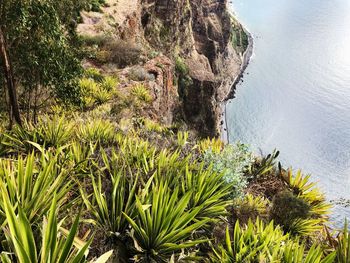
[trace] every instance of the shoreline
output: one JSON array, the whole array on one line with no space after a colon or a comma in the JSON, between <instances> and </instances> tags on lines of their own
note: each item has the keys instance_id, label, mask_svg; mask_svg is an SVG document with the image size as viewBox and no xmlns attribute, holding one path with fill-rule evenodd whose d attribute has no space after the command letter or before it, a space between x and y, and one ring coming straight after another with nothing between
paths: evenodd
<instances>
[{"instance_id":1,"label":"shoreline","mask_svg":"<svg viewBox=\"0 0 350 263\"><path fill-rule=\"evenodd\" d=\"M227 124L227 113L226 106L228 101L235 98L235 94L237 86L243 78L245 72L247 68L250 63L253 53L254 47L254 40L253 36L242 23L243 30L244 30L248 37L248 44L247 48L243 54L242 58L242 62L239 73L236 77L231 87L230 91L227 95L224 100L220 101L220 106L222 110L221 118L221 128L220 137L222 141L226 144L230 144L229 132Z\"/></svg>"}]
</instances>

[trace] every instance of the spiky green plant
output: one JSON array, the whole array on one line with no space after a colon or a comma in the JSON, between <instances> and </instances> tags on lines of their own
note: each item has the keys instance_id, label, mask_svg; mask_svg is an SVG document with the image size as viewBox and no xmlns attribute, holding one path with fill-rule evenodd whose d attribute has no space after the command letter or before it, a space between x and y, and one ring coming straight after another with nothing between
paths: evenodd
<instances>
[{"instance_id":1,"label":"spiky green plant","mask_svg":"<svg viewBox=\"0 0 350 263\"><path fill-rule=\"evenodd\" d=\"M184 147L188 142L189 133L187 132L181 132L181 131L177 133L177 143L179 147Z\"/></svg>"},{"instance_id":2,"label":"spiky green plant","mask_svg":"<svg viewBox=\"0 0 350 263\"><path fill-rule=\"evenodd\" d=\"M101 119L91 119L77 126L77 133L78 139L82 140L84 142L96 142L101 144L105 144L113 142L115 134L115 127L110 121Z\"/></svg>"},{"instance_id":3,"label":"spiky green plant","mask_svg":"<svg viewBox=\"0 0 350 263\"><path fill-rule=\"evenodd\" d=\"M68 143L72 136L73 128L73 123L66 121L65 114L60 117L56 115L50 118L47 116L40 118L39 122L36 129L37 129L42 141L45 146L49 147L53 146L58 147Z\"/></svg>"},{"instance_id":4,"label":"spiky green plant","mask_svg":"<svg viewBox=\"0 0 350 263\"><path fill-rule=\"evenodd\" d=\"M280 258L281 247L288 238L288 235L284 235L283 231L278 226L274 226L273 221L266 225L260 220L258 218L255 223L249 221L247 225L242 228L237 220L233 232L233 239L231 239L228 227L226 230L226 237L225 246L221 246L217 249L213 249L214 254L212 258L212 262L221 262L225 263L234 262L276 262L272 260Z\"/></svg>"},{"instance_id":5,"label":"spiky green plant","mask_svg":"<svg viewBox=\"0 0 350 263\"><path fill-rule=\"evenodd\" d=\"M342 263L346 263L350 262L350 237L348 227L348 223L346 219L343 230L340 234L339 232L337 239L336 256L337 261L335 262Z\"/></svg>"},{"instance_id":6,"label":"spiky green plant","mask_svg":"<svg viewBox=\"0 0 350 263\"><path fill-rule=\"evenodd\" d=\"M328 214L330 213L330 209L332 205L326 201L325 195L316 187L316 183L310 181L310 175L304 176L300 170L293 176L293 172L290 168L287 172L282 172L281 175L287 185L295 195L309 203L310 207L310 212L313 218L321 218L325 223L328 219Z\"/></svg>"},{"instance_id":7,"label":"spiky green plant","mask_svg":"<svg viewBox=\"0 0 350 263\"><path fill-rule=\"evenodd\" d=\"M0 183L1 191L8 195L12 204L21 206L23 211L28 219L32 223L37 222L48 210L55 194L57 195L58 203L58 207L65 203L66 199L66 195L71 188L73 184L69 177L69 170L68 170L60 165L59 160L60 150L55 154L44 151L41 155L39 160L36 160L36 156L34 153L30 154L25 158L19 156L16 162L10 160L0 159ZM3 204L0 204L1 210L4 211Z\"/></svg>"},{"instance_id":8,"label":"spiky green plant","mask_svg":"<svg viewBox=\"0 0 350 263\"><path fill-rule=\"evenodd\" d=\"M140 101L146 103L150 103L152 100L153 99L149 92L149 91L144 85L140 84L139 84L131 88L131 90L130 93Z\"/></svg>"},{"instance_id":9,"label":"spiky green plant","mask_svg":"<svg viewBox=\"0 0 350 263\"><path fill-rule=\"evenodd\" d=\"M3 139L2 143L6 148L6 153L29 153L35 148L31 142L42 144L41 136L38 131L30 122L24 121L23 127L16 125L14 126L11 131L5 132L3 135Z\"/></svg>"},{"instance_id":10,"label":"spiky green plant","mask_svg":"<svg viewBox=\"0 0 350 263\"><path fill-rule=\"evenodd\" d=\"M24 263L53 263L60 262L64 263L87 262L86 257L88 253L88 249L92 239L86 242L81 240L76 237L78 231L79 213L69 231L62 229L62 222L57 222L57 198L55 195L50 206L49 213L47 218L44 216L41 233L41 248L39 242L35 240L36 233L21 206L17 207L11 204L10 199L6 192L2 192L2 200L4 204L7 226L5 230L6 237L12 249L9 251L1 253L1 261L5 263L15 262ZM107 262L112 252L110 251L95 262Z\"/></svg>"},{"instance_id":11,"label":"spiky green plant","mask_svg":"<svg viewBox=\"0 0 350 263\"><path fill-rule=\"evenodd\" d=\"M103 76L99 70L95 68L89 68L85 70L84 74L86 77L87 78L93 79L94 81L99 82L103 81L104 77Z\"/></svg>"},{"instance_id":12,"label":"spiky green plant","mask_svg":"<svg viewBox=\"0 0 350 263\"><path fill-rule=\"evenodd\" d=\"M291 239L288 234L284 234L282 230L271 222L266 226L261 220L257 219L255 223L249 220L248 225L242 227L237 220L232 234L233 238L232 239L228 227L226 230L226 236L225 245L220 245L219 248L213 248L214 253L211 257L212 262L232 263L239 262L272 262L295 263L331 263L334 261L335 253L331 253L326 256L325 257L321 246L313 245L309 250L307 244L300 243L298 239Z\"/></svg>"},{"instance_id":13,"label":"spiky green plant","mask_svg":"<svg viewBox=\"0 0 350 263\"><path fill-rule=\"evenodd\" d=\"M281 261L285 263L333 263L336 255L335 252L333 252L325 256L322 247L314 244L308 250L307 247L304 243L299 243L298 239L288 241L286 245L282 248L283 250L283 256Z\"/></svg>"},{"instance_id":14,"label":"spiky green plant","mask_svg":"<svg viewBox=\"0 0 350 263\"><path fill-rule=\"evenodd\" d=\"M219 154L222 150L224 148L224 144L222 140L218 138L211 138L213 139L208 138L203 140L202 140L198 143L199 151L203 154L207 151L209 150L216 154Z\"/></svg>"},{"instance_id":15,"label":"spiky green plant","mask_svg":"<svg viewBox=\"0 0 350 263\"><path fill-rule=\"evenodd\" d=\"M275 167L276 169L276 160L278 157L280 152L276 150L275 149L272 153L259 159L251 166L250 173L252 176L257 177L270 173Z\"/></svg>"},{"instance_id":16,"label":"spiky green plant","mask_svg":"<svg viewBox=\"0 0 350 263\"><path fill-rule=\"evenodd\" d=\"M265 197L257 196L252 196L254 195L248 193L243 197L245 198L235 200L234 205L234 209L235 213L241 221L240 217L241 219L245 218L254 220L258 217L262 218L266 218L268 213L268 209L270 205L270 204L269 200L264 198Z\"/></svg>"},{"instance_id":17,"label":"spiky green plant","mask_svg":"<svg viewBox=\"0 0 350 263\"><path fill-rule=\"evenodd\" d=\"M100 105L105 103L109 101L113 98L113 94L112 92L105 89L100 85L98 85L96 89L91 95L95 100L97 105Z\"/></svg>"},{"instance_id":18,"label":"spiky green plant","mask_svg":"<svg viewBox=\"0 0 350 263\"><path fill-rule=\"evenodd\" d=\"M101 87L105 90L109 92L110 92L116 89L116 88L118 84L118 79L114 77L110 76L106 76L101 82Z\"/></svg>"},{"instance_id":19,"label":"spiky green plant","mask_svg":"<svg viewBox=\"0 0 350 263\"><path fill-rule=\"evenodd\" d=\"M189 208L201 207L201 211L197 214L196 219L201 218L209 218L213 220L217 219L227 213L226 208L231 202L229 197L231 193L232 184L227 184L223 178L223 173L219 174L213 171L210 166L208 169L203 162L198 170L190 170L187 164L185 174L182 178L182 190L184 195L188 192L192 192L191 198L189 204Z\"/></svg>"},{"instance_id":20,"label":"spiky green plant","mask_svg":"<svg viewBox=\"0 0 350 263\"><path fill-rule=\"evenodd\" d=\"M191 240L191 235L207 223L210 219L204 219L193 221L198 213L202 210L200 206L193 209L186 211L191 197L191 192L188 192L180 198L179 195L179 189L169 189L166 183L162 184L154 185L150 191L145 194L144 198L141 196L136 197L136 214L134 219L124 213L132 228L131 235L135 242L137 251L140 256L147 260L155 260L159 262L164 262L169 259L172 254L177 253L183 249L189 248L206 241L201 239Z\"/></svg>"},{"instance_id":21,"label":"spiky green plant","mask_svg":"<svg viewBox=\"0 0 350 263\"><path fill-rule=\"evenodd\" d=\"M81 194L86 206L92 215L95 223L108 232L108 234L119 238L125 231L128 225L128 224L125 218L122 214L123 212L127 214L132 218L135 210L135 193L138 181L137 178L127 178L126 172L124 170L114 166L113 161L110 161L106 153L102 151L102 156L105 167L103 169L104 173L108 172L111 182L111 189L108 193L103 189L101 175L98 175L96 180L96 175L91 175L93 190L91 197L89 197L85 190L81 188Z\"/></svg>"}]
</instances>

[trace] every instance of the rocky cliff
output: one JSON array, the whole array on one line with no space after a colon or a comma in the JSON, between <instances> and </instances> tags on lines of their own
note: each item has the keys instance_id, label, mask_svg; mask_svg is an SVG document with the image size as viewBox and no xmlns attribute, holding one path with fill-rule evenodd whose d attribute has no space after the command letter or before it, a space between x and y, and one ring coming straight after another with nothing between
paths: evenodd
<instances>
[{"instance_id":1,"label":"rocky cliff","mask_svg":"<svg viewBox=\"0 0 350 263\"><path fill-rule=\"evenodd\" d=\"M151 58L147 54L145 61L140 63L149 73L154 74L156 83L149 85L158 88L156 97L161 98L164 94L168 97L158 102L158 106L168 102L172 107L164 107L156 114L167 116L166 120L171 120L175 110L179 113L189 126L194 128L203 136L217 136L221 130L219 126L221 111L220 102L224 100L230 92L234 81L240 72L242 61L242 55L247 45L247 37L242 27L229 13L226 0L136 0L126 1L122 0L116 1L111 1L103 12L108 14L109 19L114 19L114 23L108 22L108 32L117 39L136 42L142 46L146 53L156 54ZM96 29L96 19L91 18L91 14L84 14L84 23L79 28L90 34L101 32L101 25ZM168 91L176 89L179 96L174 96L174 91L170 92L171 98ZM167 61L166 67L161 66L161 61ZM169 71L173 70L174 80L169 75ZM148 63L150 59L156 59L156 63ZM163 58L158 60L157 55ZM164 59L165 55L169 60ZM124 8L126 4L129 8Z\"/></svg>"}]
</instances>

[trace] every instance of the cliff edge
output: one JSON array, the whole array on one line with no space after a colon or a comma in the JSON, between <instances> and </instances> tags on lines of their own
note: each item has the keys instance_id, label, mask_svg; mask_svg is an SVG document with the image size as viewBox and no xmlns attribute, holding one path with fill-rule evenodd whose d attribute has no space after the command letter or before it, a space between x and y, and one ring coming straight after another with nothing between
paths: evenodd
<instances>
[{"instance_id":1,"label":"cliff edge","mask_svg":"<svg viewBox=\"0 0 350 263\"><path fill-rule=\"evenodd\" d=\"M243 55L248 45L248 37L242 27L228 11L228 4L226 0L133 0L129 1L121 0L108 0L101 13L87 12L82 14L83 22L77 29L80 34L96 35L107 34L116 41L125 41L139 46L142 50L143 60L136 62L137 66L142 66L149 74L153 74L155 83L150 83L154 80L148 80L149 86L158 89L154 97L161 98L166 94L166 100L158 101L158 106L168 102L172 107L158 107L163 109L156 111L154 115L166 116L163 121L168 122L177 119L183 119L187 125L197 131L202 136L214 137L220 135L220 116L222 112L220 102L224 101L230 93L234 82L241 71L243 60ZM166 61L166 66L162 65L162 61ZM177 91L178 96L174 95L174 90ZM170 98L168 90L172 90ZM157 78L163 80L157 82ZM136 65L127 66L132 68Z\"/></svg>"}]
</instances>

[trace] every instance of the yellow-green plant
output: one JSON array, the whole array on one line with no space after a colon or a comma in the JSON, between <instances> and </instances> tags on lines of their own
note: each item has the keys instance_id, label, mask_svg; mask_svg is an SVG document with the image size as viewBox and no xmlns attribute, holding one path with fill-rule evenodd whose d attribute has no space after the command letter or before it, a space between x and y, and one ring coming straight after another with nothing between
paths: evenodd
<instances>
[{"instance_id":1,"label":"yellow-green plant","mask_svg":"<svg viewBox=\"0 0 350 263\"><path fill-rule=\"evenodd\" d=\"M325 256L321 246L314 244L308 250L306 244L300 243L298 239L294 240L291 240L287 242L285 246L283 246L283 257L281 261L285 263L333 263L336 255L335 252L333 252Z\"/></svg>"},{"instance_id":2,"label":"yellow-green plant","mask_svg":"<svg viewBox=\"0 0 350 263\"><path fill-rule=\"evenodd\" d=\"M350 262L350 238L347 221L345 221L344 227L342 232L338 234L337 240L336 255L336 262L339 263L346 263Z\"/></svg>"},{"instance_id":3,"label":"yellow-green plant","mask_svg":"<svg viewBox=\"0 0 350 263\"><path fill-rule=\"evenodd\" d=\"M95 68L89 68L85 70L84 75L87 77L85 78L90 78L94 80L94 81L101 82L103 80L103 76L99 70Z\"/></svg>"},{"instance_id":4,"label":"yellow-green plant","mask_svg":"<svg viewBox=\"0 0 350 263\"><path fill-rule=\"evenodd\" d=\"M170 259L171 255L178 253L183 249L189 248L206 241L202 239L191 240L192 234L209 222L209 219L202 219L193 221L201 210L201 206L187 211L186 210L191 198L191 192L187 192L183 197L179 197L179 188L169 189L166 183L162 183L156 186L153 186L145 197L140 196L136 197L136 212L134 220L128 214L123 213L130 224L132 228L131 236L136 244L136 248L140 257L148 261L155 260L158 262L165 262Z\"/></svg>"},{"instance_id":5,"label":"yellow-green plant","mask_svg":"<svg viewBox=\"0 0 350 263\"><path fill-rule=\"evenodd\" d=\"M319 218L323 220L323 221L327 221L331 206L326 200L325 195L316 187L316 183L310 181L310 175L304 176L300 170L294 175L292 169L288 169L290 170L281 173L282 178L283 178L287 185L295 195L309 203L310 207L310 212L314 218Z\"/></svg>"},{"instance_id":6,"label":"yellow-green plant","mask_svg":"<svg viewBox=\"0 0 350 263\"><path fill-rule=\"evenodd\" d=\"M134 96L140 101L146 103L150 103L153 99L149 92L149 90L142 84L138 84L131 88L131 89L130 93Z\"/></svg>"},{"instance_id":7,"label":"yellow-green plant","mask_svg":"<svg viewBox=\"0 0 350 263\"><path fill-rule=\"evenodd\" d=\"M186 165L186 170L185 175L181 178L182 186L181 186L183 193L191 192L191 198L188 206L190 209L200 207L201 209L196 216L196 219L203 218L208 218L212 220L215 220L227 213L226 208L231 202L229 197L231 193L232 184L226 183L223 178L223 174L216 173L212 169L204 166L203 162L202 164L198 164L199 168L194 170L189 169L188 165Z\"/></svg>"},{"instance_id":8,"label":"yellow-green plant","mask_svg":"<svg viewBox=\"0 0 350 263\"><path fill-rule=\"evenodd\" d=\"M270 203L269 200L264 198L265 197L257 196L252 196L254 195L248 193L241 199L239 199L235 200L234 207L235 211L238 216L243 216L248 217L252 219L254 219L257 217L263 218L267 217L267 211L269 207Z\"/></svg>"},{"instance_id":9,"label":"yellow-green plant","mask_svg":"<svg viewBox=\"0 0 350 263\"><path fill-rule=\"evenodd\" d=\"M47 147L52 147L50 146L58 147L68 143L72 136L73 130L73 123L66 121L65 115L59 116L56 115L51 118L47 116L41 118L38 123L36 128L43 144Z\"/></svg>"},{"instance_id":10,"label":"yellow-green plant","mask_svg":"<svg viewBox=\"0 0 350 263\"><path fill-rule=\"evenodd\" d=\"M105 89L100 85L98 85L95 91L91 95L95 100L97 105L99 105L103 104L107 102L113 98L113 94L112 92Z\"/></svg>"},{"instance_id":11,"label":"yellow-green plant","mask_svg":"<svg viewBox=\"0 0 350 263\"><path fill-rule=\"evenodd\" d=\"M238 221L236 223L234 227L232 238L229 232L229 228L226 229L226 238L224 246L220 245L218 249L213 249L214 254L212 258L212 262L234 263L235 262L273 262L281 256L281 247L288 238L278 226L274 226L273 221L266 225L260 220L258 218L254 224L251 220L246 226L241 227Z\"/></svg>"},{"instance_id":12,"label":"yellow-green plant","mask_svg":"<svg viewBox=\"0 0 350 263\"><path fill-rule=\"evenodd\" d=\"M40 159L36 161L36 156L34 153L30 154L25 158L19 156L16 162L10 160L0 159L0 182L1 192L7 193L12 204L21 206L28 220L32 223L37 222L48 210L56 193L58 201L58 206L63 205L67 199L67 192L71 189L73 184L69 177L69 170L60 165L59 160L60 150L55 154L45 151L40 155ZM0 204L1 210L3 209L3 204Z\"/></svg>"},{"instance_id":13,"label":"yellow-green plant","mask_svg":"<svg viewBox=\"0 0 350 263\"><path fill-rule=\"evenodd\" d=\"M181 131L177 133L177 143L179 147L184 147L188 142L189 133L187 132L183 132Z\"/></svg>"},{"instance_id":14,"label":"yellow-green plant","mask_svg":"<svg viewBox=\"0 0 350 263\"><path fill-rule=\"evenodd\" d=\"M103 89L109 92L110 92L116 89L116 88L118 84L118 79L114 77L110 76L105 76L107 77L104 77L100 84Z\"/></svg>"},{"instance_id":15,"label":"yellow-green plant","mask_svg":"<svg viewBox=\"0 0 350 263\"><path fill-rule=\"evenodd\" d=\"M43 143L40 135L37 129L29 122L24 121L23 126L16 125L9 131L4 133L3 136L4 137L2 143L6 148L6 153L15 153L13 152L22 153L29 153L35 148L32 143L32 142L36 143L41 144Z\"/></svg>"},{"instance_id":16,"label":"yellow-green plant","mask_svg":"<svg viewBox=\"0 0 350 263\"><path fill-rule=\"evenodd\" d=\"M135 210L135 193L138 181L137 178L127 178L125 171L119 167L115 167L112 159L111 162L104 151L102 154L104 164L103 171L109 174L111 182L111 189L108 193L103 189L101 175L91 175L93 190L91 197L86 193L85 189L81 189L81 194L88 211L92 214L94 222L102 228L106 230L108 234L116 237L120 237L124 233L127 228L128 224L125 218L122 214L123 212L127 214L132 218Z\"/></svg>"},{"instance_id":17,"label":"yellow-green plant","mask_svg":"<svg viewBox=\"0 0 350 263\"><path fill-rule=\"evenodd\" d=\"M272 262L295 263L330 263L334 262L335 253L324 256L322 248L320 246L314 245L308 250L307 245L300 243L298 239L291 239L288 234L284 234L282 230L271 222L266 226L261 220L257 219L255 223L249 221L247 225L242 227L237 220L231 237L228 227L226 230L226 236L225 245L221 245L217 248L213 248L213 255L210 257L212 262L232 263L239 262Z\"/></svg>"},{"instance_id":18,"label":"yellow-green plant","mask_svg":"<svg viewBox=\"0 0 350 263\"><path fill-rule=\"evenodd\" d=\"M224 143L218 138L211 138L213 139L208 138L207 139L201 140L198 144L199 149L202 154L206 152L207 150L211 150L213 153L218 154L221 152L224 147Z\"/></svg>"},{"instance_id":19,"label":"yellow-green plant","mask_svg":"<svg viewBox=\"0 0 350 263\"><path fill-rule=\"evenodd\" d=\"M7 227L5 227L5 232L8 242L12 248L11 251L2 252L0 257L2 262L7 263L13 262L26 263L55 263L60 262L64 263L87 262L86 257L88 253L88 249L93 239L85 242L77 238L79 217L79 213L69 231L63 229L61 226L63 222L58 222L57 217L57 198L55 195L49 209L48 217L44 216L41 232L41 245L35 240L36 234L25 213L20 205L16 208L16 206L11 204L10 199L6 192L2 192L2 200L4 204L4 208L6 217ZM98 260L90 262L98 262L102 263L106 262L111 255L112 251L102 255Z\"/></svg>"},{"instance_id":20,"label":"yellow-green plant","mask_svg":"<svg viewBox=\"0 0 350 263\"><path fill-rule=\"evenodd\" d=\"M114 140L114 136L116 132L114 126L110 121L101 119L91 119L77 126L77 138L85 142L97 142L103 144L112 142Z\"/></svg>"}]
</instances>

